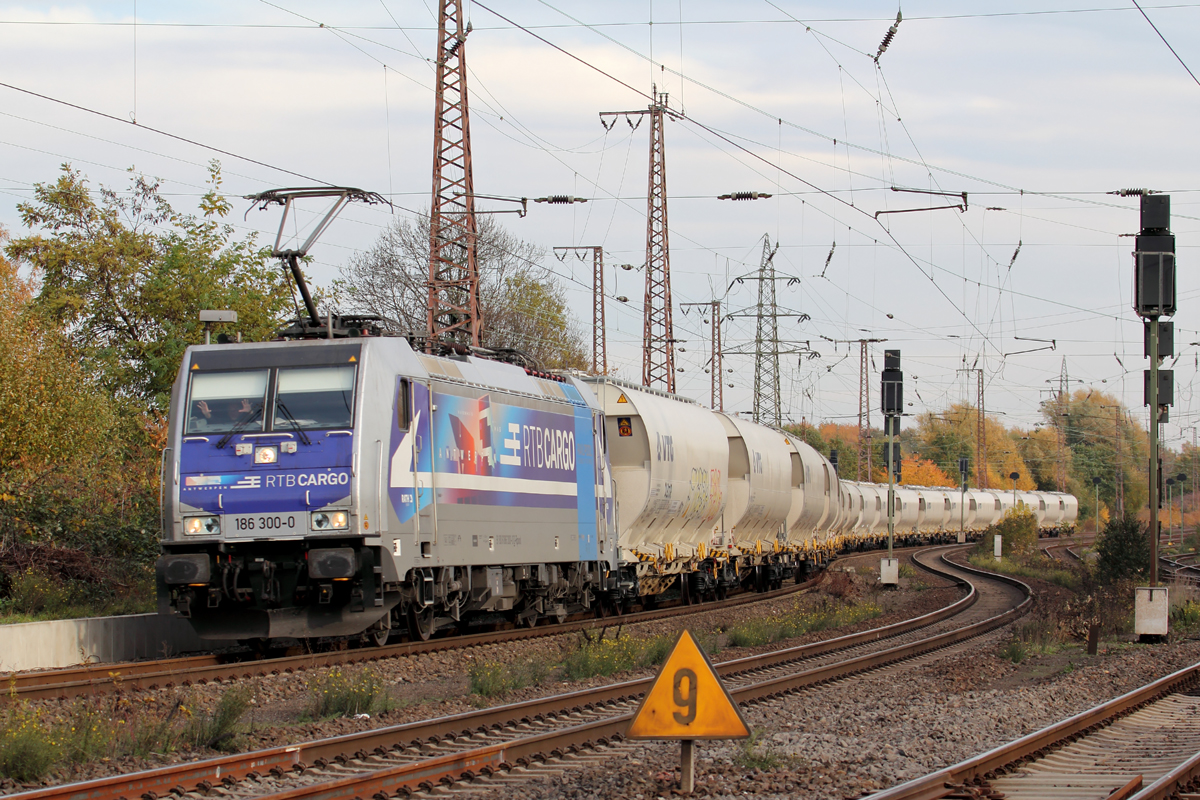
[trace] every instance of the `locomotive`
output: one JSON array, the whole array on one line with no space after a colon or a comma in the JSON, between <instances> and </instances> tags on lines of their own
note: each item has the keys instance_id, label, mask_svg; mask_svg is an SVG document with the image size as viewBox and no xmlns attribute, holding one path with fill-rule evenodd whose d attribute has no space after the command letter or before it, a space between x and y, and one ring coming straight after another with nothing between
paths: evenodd
<instances>
[{"instance_id":1,"label":"locomotive","mask_svg":"<svg viewBox=\"0 0 1200 800\"><path fill-rule=\"evenodd\" d=\"M162 555L157 564L160 612L185 616L203 639L265 640L363 636L380 643L401 629L418 638L491 618L529 625L583 611L605 613L679 592L686 602L720 596L737 587L764 589L799 579L843 549L876 545L886 532L886 486L838 480L832 465L813 448L786 433L664 393L605 377L547 373L471 353L432 355L414 349L404 337L362 336L192 346L184 356L172 396L168 448L163 455ZM1044 528L1068 527L1079 513L1071 495L900 486L896 490L896 530L901 541L946 540L963 522L967 530L985 529L1017 501L1035 510Z\"/></svg>"}]
</instances>

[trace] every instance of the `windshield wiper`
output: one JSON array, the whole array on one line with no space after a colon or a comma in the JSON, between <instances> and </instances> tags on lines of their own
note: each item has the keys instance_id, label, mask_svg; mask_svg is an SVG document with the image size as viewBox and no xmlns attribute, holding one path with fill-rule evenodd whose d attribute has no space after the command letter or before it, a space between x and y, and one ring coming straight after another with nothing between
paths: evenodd
<instances>
[{"instance_id":1,"label":"windshield wiper","mask_svg":"<svg viewBox=\"0 0 1200 800\"><path fill-rule=\"evenodd\" d=\"M292 427L298 434L301 440L306 446L311 444L311 440L301 427L290 411L289 411L284 403L277 401L276 406L277 410L281 412Z\"/></svg>"},{"instance_id":2,"label":"windshield wiper","mask_svg":"<svg viewBox=\"0 0 1200 800\"><path fill-rule=\"evenodd\" d=\"M234 436L241 431L261 413L262 407L257 408L253 408L242 415L231 429L215 446L219 449L223 449Z\"/></svg>"}]
</instances>

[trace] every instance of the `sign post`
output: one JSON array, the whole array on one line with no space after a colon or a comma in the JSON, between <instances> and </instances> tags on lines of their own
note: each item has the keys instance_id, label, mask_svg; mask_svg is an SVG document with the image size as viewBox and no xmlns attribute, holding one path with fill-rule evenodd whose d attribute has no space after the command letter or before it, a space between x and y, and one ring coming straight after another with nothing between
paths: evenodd
<instances>
[{"instance_id":1,"label":"sign post","mask_svg":"<svg viewBox=\"0 0 1200 800\"><path fill-rule=\"evenodd\" d=\"M628 739L677 740L681 741L681 773L680 790L686 794L695 790L695 775L696 741L706 739L747 739L751 733L737 705L723 685L708 658L688 631L684 630L680 634L649 691L643 699L626 733Z\"/></svg>"}]
</instances>

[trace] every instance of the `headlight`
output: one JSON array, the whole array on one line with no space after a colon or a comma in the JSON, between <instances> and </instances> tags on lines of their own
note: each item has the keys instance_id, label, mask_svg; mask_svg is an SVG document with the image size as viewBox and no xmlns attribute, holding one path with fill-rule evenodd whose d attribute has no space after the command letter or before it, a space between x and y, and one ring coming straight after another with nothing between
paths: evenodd
<instances>
[{"instance_id":1,"label":"headlight","mask_svg":"<svg viewBox=\"0 0 1200 800\"><path fill-rule=\"evenodd\" d=\"M203 516L201 517L190 517L186 519L184 523L185 533L191 535L219 535L221 531L219 516Z\"/></svg>"},{"instance_id":2,"label":"headlight","mask_svg":"<svg viewBox=\"0 0 1200 800\"><path fill-rule=\"evenodd\" d=\"M278 462L278 449L274 446L262 446L255 448L254 455L254 462L257 464L273 464Z\"/></svg>"},{"instance_id":3,"label":"headlight","mask_svg":"<svg viewBox=\"0 0 1200 800\"><path fill-rule=\"evenodd\" d=\"M343 530L349 528L349 522L348 513L343 511L335 511L333 512L317 512L312 514L311 523L312 530Z\"/></svg>"}]
</instances>

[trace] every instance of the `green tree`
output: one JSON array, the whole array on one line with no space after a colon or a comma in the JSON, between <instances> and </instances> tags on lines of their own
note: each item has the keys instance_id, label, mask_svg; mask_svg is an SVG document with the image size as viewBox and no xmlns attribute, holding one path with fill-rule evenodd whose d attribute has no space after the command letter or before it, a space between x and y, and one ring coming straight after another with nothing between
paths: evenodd
<instances>
[{"instance_id":1,"label":"green tree","mask_svg":"<svg viewBox=\"0 0 1200 800\"><path fill-rule=\"evenodd\" d=\"M233 226L219 222L232 208L221 194L220 165L210 164L210 186L200 202L200 215L177 213L160 193L158 182L136 175L126 194L102 187L97 196L83 175L66 163L54 184L35 184L34 201L17 205L24 224L38 232L9 242L7 255L29 266L40 285L36 303L65 330L75 351L103 376L104 386L114 395L131 397L148 406L164 409L185 347L204 340L197 313L204 308L232 309L239 313L238 329L246 340L269 339L291 309L290 289L266 249L257 247L253 238L235 239Z\"/></svg>"},{"instance_id":2,"label":"green tree","mask_svg":"<svg viewBox=\"0 0 1200 800\"><path fill-rule=\"evenodd\" d=\"M1121 518L1115 517L1108 522L1096 543L1098 576L1105 584L1127 579L1146 579L1150 573L1150 547L1146 527L1131 513Z\"/></svg>"},{"instance_id":3,"label":"green tree","mask_svg":"<svg viewBox=\"0 0 1200 800\"><path fill-rule=\"evenodd\" d=\"M478 217L477 261L480 274L479 295L483 346L493 348L515 348L525 352L546 369L572 368L587 369L590 364L589 346L578 322L569 311L561 283L540 264L545 250L513 236L489 215ZM336 290L355 310L380 315L400 331L423 332L427 330L429 250L429 215L421 214L414 220L397 218L366 252L354 255L341 270L342 278L335 283Z\"/></svg>"}]
</instances>

